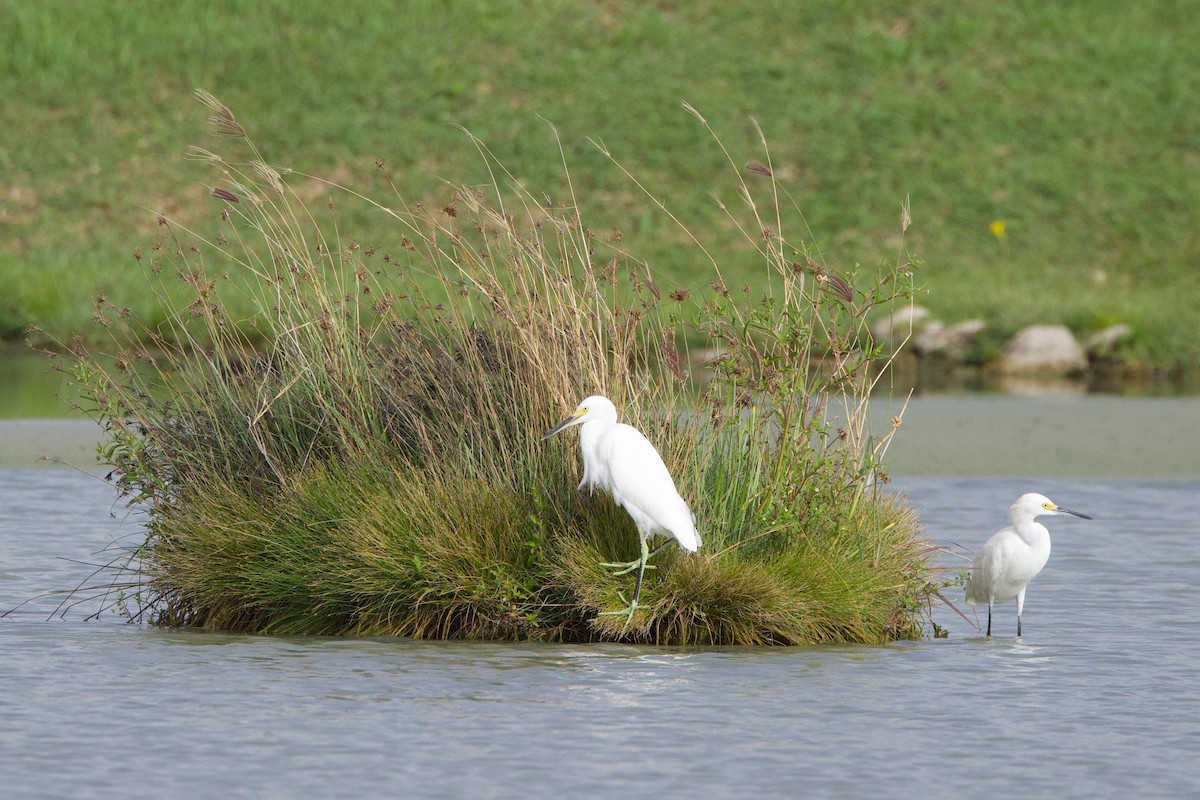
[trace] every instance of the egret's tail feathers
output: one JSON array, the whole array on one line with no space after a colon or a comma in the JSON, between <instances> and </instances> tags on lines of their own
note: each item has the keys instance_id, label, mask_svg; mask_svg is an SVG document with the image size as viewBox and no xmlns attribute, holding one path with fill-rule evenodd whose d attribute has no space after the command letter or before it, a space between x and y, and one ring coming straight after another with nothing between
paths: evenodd
<instances>
[{"instance_id":1,"label":"egret's tail feathers","mask_svg":"<svg viewBox=\"0 0 1200 800\"><path fill-rule=\"evenodd\" d=\"M698 533L692 525L684 529L676 530L672 532L677 541L682 549L689 553L697 552L701 545L701 539Z\"/></svg>"},{"instance_id":2,"label":"egret's tail feathers","mask_svg":"<svg viewBox=\"0 0 1200 800\"><path fill-rule=\"evenodd\" d=\"M973 605L984 604L988 602L982 580L977 580L972 577L968 577L964 592L966 603Z\"/></svg>"}]
</instances>

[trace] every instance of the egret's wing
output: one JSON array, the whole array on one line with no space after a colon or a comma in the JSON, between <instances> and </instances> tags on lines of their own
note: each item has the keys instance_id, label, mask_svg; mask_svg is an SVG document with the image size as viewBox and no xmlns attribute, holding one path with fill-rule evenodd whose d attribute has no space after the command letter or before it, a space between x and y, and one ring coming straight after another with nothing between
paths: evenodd
<instances>
[{"instance_id":1,"label":"egret's wing","mask_svg":"<svg viewBox=\"0 0 1200 800\"><path fill-rule=\"evenodd\" d=\"M977 553L972 565L971 577L966 587L966 602L973 604L987 604L990 598L997 601L995 586L997 579L1003 572L1005 557L1004 535L1007 530L1002 530L990 538Z\"/></svg>"},{"instance_id":2,"label":"egret's wing","mask_svg":"<svg viewBox=\"0 0 1200 800\"><path fill-rule=\"evenodd\" d=\"M608 464L608 476L614 499L629 510L631 505L660 528L674 535L684 549L694 552L700 544L690 509L678 493L674 482L658 452L645 436L631 426L618 424L607 432L600 444L601 459ZM637 515L630 511L636 521Z\"/></svg>"}]
</instances>

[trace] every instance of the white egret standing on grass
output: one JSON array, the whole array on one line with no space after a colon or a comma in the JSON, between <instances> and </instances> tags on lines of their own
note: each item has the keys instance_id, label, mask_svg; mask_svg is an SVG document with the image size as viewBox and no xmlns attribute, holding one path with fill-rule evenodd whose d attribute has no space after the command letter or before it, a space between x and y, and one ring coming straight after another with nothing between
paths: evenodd
<instances>
[{"instance_id":1,"label":"white egret standing on grass","mask_svg":"<svg viewBox=\"0 0 1200 800\"><path fill-rule=\"evenodd\" d=\"M1012 526L1004 528L989 538L974 558L970 579L966 586L966 602L972 605L986 603L988 607L987 636L991 637L992 604L1017 600L1017 636L1021 637L1021 618L1026 588L1033 578L1042 570L1050 555L1051 545L1050 535L1045 526L1034 521L1035 516L1050 514L1067 514L1086 519L1092 519L1087 515L1058 506L1043 495L1031 493L1022 496L1010 507Z\"/></svg>"},{"instance_id":2,"label":"white egret standing on grass","mask_svg":"<svg viewBox=\"0 0 1200 800\"><path fill-rule=\"evenodd\" d=\"M615 502L626 510L636 525L640 537L641 554L639 559L628 563L603 563L602 566L619 568L613 575L623 575L637 569L635 590L628 608L613 614L628 613L630 620L636 611L644 574L650 555L647 542L649 537L661 534L670 535L687 553L695 552L701 544L690 509L678 492L671 476L657 450L642 433L632 426L618 422L616 408L610 400L601 396L590 396L581 402L570 416L542 436L543 440L569 427L581 425L580 442L583 464L583 476L578 489L599 487L609 493Z\"/></svg>"}]
</instances>

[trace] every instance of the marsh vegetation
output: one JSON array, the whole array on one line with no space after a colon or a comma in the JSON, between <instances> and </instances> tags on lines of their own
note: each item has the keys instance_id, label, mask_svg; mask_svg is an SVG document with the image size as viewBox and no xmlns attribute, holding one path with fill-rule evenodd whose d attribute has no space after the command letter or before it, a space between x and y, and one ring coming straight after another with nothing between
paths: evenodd
<instances>
[{"instance_id":1,"label":"marsh vegetation","mask_svg":"<svg viewBox=\"0 0 1200 800\"><path fill-rule=\"evenodd\" d=\"M902 245L884 275L842 272L824 263L809 239L784 235L804 219L774 176L765 137L752 163L729 157L731 197L717 200L759 261L760 285L728 285L722 255L677 219L707 290L668 285L630 250L622 233L589 228L587 198L575 196L565 158L558 199L525 187L473 138L494 182L483 187L446 185L444 203L410 203L396 191L380 198L266 162L231 109L200 91L222 146L190 152L207 171L213 209L208 230L187 229L162 216L159 235L138 252L162 305L161 322L143 320L112 298L99 298L94 318L109 340L101 348L73 342L74 370L108 436L103 451L119 490L148 513L146 540L113 568L125 609L163 624L254 632L735 644L884 641L921 635L921 609L935 591L912 509L880 492L886 447L897 426L874 434L866 426L870 390L892 354L866 335L868 311L909 301L913 265ZM628 625L599 612L620 607L627 580L612 576L599 562L636 558L639 544L631 520L608 497L579 495L579 450L571 437L538 438L585 395L605 393L658 448L697 519L705 547L693 557L665 550L645 582L641 609ZM360 241L339 222L347 204L383 217L392 232L386 245ZM669 197L627 175L649 203L670 213ZM900 233L908 226L907 209L896 208ZM596 146L619 172L619 159Z\"/></svg>"}]
</instances>

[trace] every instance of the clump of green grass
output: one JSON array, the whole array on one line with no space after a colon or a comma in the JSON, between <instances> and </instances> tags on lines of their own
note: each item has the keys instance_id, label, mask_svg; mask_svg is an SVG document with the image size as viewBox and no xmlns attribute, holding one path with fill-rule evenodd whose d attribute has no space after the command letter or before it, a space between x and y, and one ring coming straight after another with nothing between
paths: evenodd
<instances>
[{"instance_id":1,"label":"clump of green grass","mask_svg":"<svg viewBox=\"0 0 1200 800\"><path fill-rule=\"evenodd\" d=\"M207 93L198 93L239 159L197 149L191 154L214 170L211 191L220 216L215 233L203 235L161 219L162 235L143 251L148 275L161 281L164 322L151 326L103 299L95 313L117 348L110 361L76 343L76 372L109 436L102 452L123 492L148 511L147 539L132 557L139 590L125 601L159 623L255 632L713 644L875 642L921 635L920 608L933 590L912 510L882 492L881 458L895 427L876 438L865 427L870 390L890 356L866 337L864 320L871 309L907 300L909 259L902 253L884 278L838 273L780 233L794 214L766 159L736 171L739 206L725 209L761 259L766 291L725 285L720 259L683 226L711 277L703 296L656 283L653 270L623 249L621 237L588 229L579 198L549 207L523 188L477 143L496 180L486 189L450 185L446 202L434 209L329 184L325 206L314 209L294 188L298 173L265 163L231 110ZM585 395L604 392L658 447L695 515L705 544L697 555L665 550L647 577L642 609L628 622L601 612L621 607L630 578L615 577L598 563L635 557L639 543L630 518L607 497L578 494L578 447L566 436L544 443L539 436ZM388 246L361 244L338 226L341 204L366 204L396 229ZM173 282L191 289L190 302L172 305ZM690 366L700 358L688 342L704 342L703 381Z\"/></svg>"}]
</instances>

